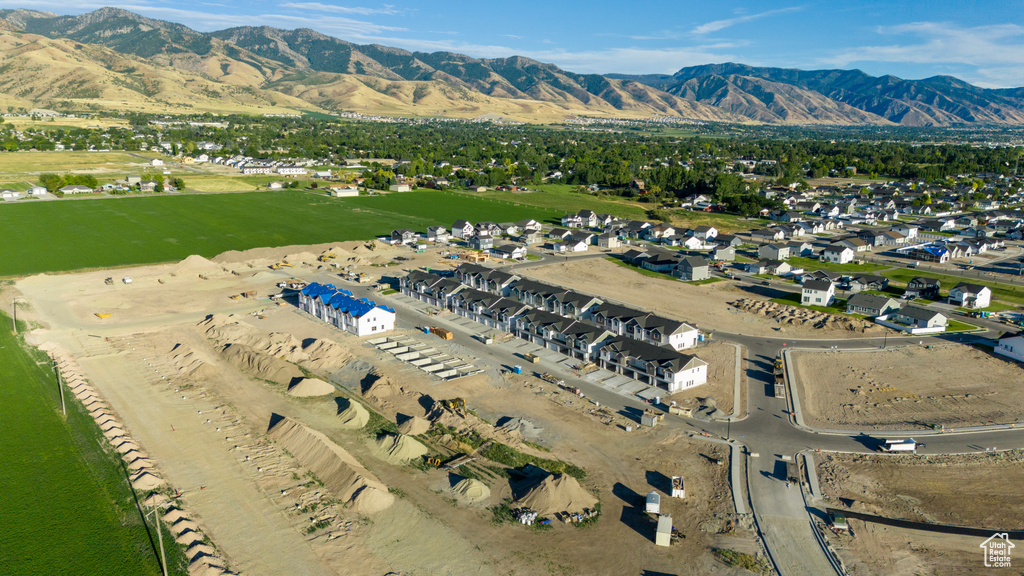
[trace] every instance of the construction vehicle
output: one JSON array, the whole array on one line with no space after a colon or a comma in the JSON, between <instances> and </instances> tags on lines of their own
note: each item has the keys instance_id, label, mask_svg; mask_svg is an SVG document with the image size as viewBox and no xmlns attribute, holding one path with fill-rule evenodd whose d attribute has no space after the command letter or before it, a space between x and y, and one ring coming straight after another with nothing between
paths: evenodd
<instances>
[{"instance_id":1,"label":"construction vehicle","mask_svg":"<svg viewBox=\"0 0 1024 576\"><path fill-rule=\"evenodd\" d=\"M247 291L240 294L242 297L247 298L255 298L257 295L257 291L253 290L251 291Z\"/></svg>"},{"instance_id":2,"label":"construction vehicle","mask_svg":"<svg viewBox=\"0 0 1024 576\"><path fill-rule=\"evenodd\" d=\"M442 400L441 401L442 406L447 409L464 416L466 413L466 407L465 400L460 397L450 399Z\"/></svg>"},{"instance_id":3,"label":"construction vehicle","mask_svg":"<svg viewBox=\"0 0 1024 576\"><path fill-rule=\"evenodd\" d=\"M112 315L109 313L95 313L95 317L96 316L101 319L105 319L110 317Z\"/></svg>"},{"instance_id":4,"label":"construction vehicle","mask_svg":"<svg viewBox=\"0 0 1024 576\"><path fill-rule=\"evenodd\" d=\"M925 447L923 443L917 443L912 437L904 440L885 440L884 443L879 446L879 450L883 452L912 452L916 454L917 447Z\"/></svg>"},{"instance_id":5,"label":"construction vehicle","mask_svg":"<svg viewBox=\"0 0 1024 576\"><path fill-rule=\"evenodd\" d=\"M442 464L442 459L435 457L427 457L426 460L427 465L432 466L436 468L440 467Z\"/></svg>"},{"instance_id":6,"label":"construction vehicle","mask_svg":"<svg viewBox=\"0 0 1024 576\"><path fill-rule=\"evenodd\" d=\"M235 294L230 296L230 299L234 300L238 300L241 296L240 294Z\"/></svg>"},{"instance_id":7,"label":"construction vehicle","mask_svg":"<svg viewBox=\"0 0 1024 576\"><path fill-rule=\"evenodd\" d=\"M319 262L323 262L325 263L337 257L336 256L333 252L329 252L319 256L318 259Z\"/></svg>"},{"instance_id":8,"label":"construction vehicle","mask_svg":"<svg viewBox=\"0 0 1024 576\"><path fill-rule=\"evenodd\" d=\"M270 269L277 270L283 267L289 267L294 268L294 265L291 264L284 261L276 263L270 265Z\"/></svg>"},{"instance_id":9,"label":"construction vehicle","mask_svg":"<svg viewBox=\"0 0 1024 576\"><path fill-rule=\"evenodd\" d=\"M122 281L124 284L129 285L132 283L132 278L127 276L123 278Z\"/></svg>"},{"instance_id":10,"label":"construction vehicle","mask_svg":"<svg viewBox=\"0 0 1024 576\"><path fill-rule=\"evenodd\" d=\"M564 380L559 379L553 375L548 373L543 373L539 375L539 378L543 380L554 384L558 386L564 386Z\"/></svg>"},{"instance_id":11,"label":"construction vehicle","mask_svg":"<svg viewBox=\"0 0 1024 576\"><path fill-rule=\"evenodd\" d=\"M114 281L112 277L107 277L104 282L105 282L106 285L113 285L114 283Z\"/></svg>"}]
</instances>

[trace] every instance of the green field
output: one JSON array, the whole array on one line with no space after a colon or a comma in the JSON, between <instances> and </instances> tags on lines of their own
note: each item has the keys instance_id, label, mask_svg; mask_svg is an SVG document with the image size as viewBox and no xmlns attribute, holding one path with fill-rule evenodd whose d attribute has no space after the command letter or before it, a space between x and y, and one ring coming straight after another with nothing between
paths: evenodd
<instances>
[{"instance_id":1,"label":"green field","mask_svg":"<svg viewBox=\"0 0 1024 576\"><path fill-rule=\"evenodd\" d=\"M555 211L447 192L416 192L357 198L331 198L314 192L290 191L205 195L174 195L4 204L0 205L0 276L173 261L195 254L210 257L228 250L242 250L257 247L323 243L374 238L397 228L410 228L423 232L431 225L451 226L455 219L509 221L531 218L542 221L561 216Z\"/></svg>"},{"instance_id":2,"label":"green field","mask_svg":"<svg viewBox=\"0 0 1024 576\"><path fill-rule=\"evenodd\" d=\"M861 273L870 273L879 271L889 267L884 265L870 263L858 264L853 263L843 264L838 264L801 257L790 257L785 261L795 268L801 268L805 270L825 270L837 272L856 274Z\"/></svg>"},{"instance_id":3,"label":"green field","mask_svg":"<svg viewBox=\"0 0 1024 576\"><path fill-rule=\"evenodd\" d=\"M119 457L103 452L101 431L81 406L68 394L68 419L62 418L56 381L47 361L37 365L37 359L22 349L10 330L10 318L0 315L0 399L5 409L0 425L0 493L3 497L0 525L0 573L15 575L89 575L94 574L159 575L160 569L154 545L156 534L144 526ZM185 556L164 529L170 573L187 574Z\"/></svg>"},{"instance_id":4,"label":"green field","mask_svg":"<svg viewBox=\"0 0 1024 576\"><path fill-rule=\"evenodd\" d=\"M980 280L976 278L948 275L925 271L902 269L895 269L881 274L893 280L905 284L913 278L919 276L939 279L944 292L960 283L965 282L987 286L992 290L992 298L1016 304L1024 304L1024 287ZM996 310L994 307L988 310Z\"/></svg>"}]
</instances>

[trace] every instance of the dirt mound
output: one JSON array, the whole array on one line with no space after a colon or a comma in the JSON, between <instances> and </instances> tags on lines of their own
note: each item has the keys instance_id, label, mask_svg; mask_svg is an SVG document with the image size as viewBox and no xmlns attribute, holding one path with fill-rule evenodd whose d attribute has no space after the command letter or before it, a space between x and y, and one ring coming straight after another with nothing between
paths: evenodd
<instances>
[{"instance_id":1,"label":"dirt mound","mask_svg":"<svg viewBox=\"0 0 1024 576\"><path fill-rule=\"evenodd\" d=\"M357 429L364 427L369 422L369 413L366 408L356 401L350 400L346 400L347 406L339 412L338 416L341 421L342 428Z\"/></svg>"},{"instance_id":2,"label":"dirt mound","mask_svg":"<svg viewBox=\"0 0 1024 576\"><path fill-rule=\"evenodd\" d=\"M171 361L178 370L179 376L190 378L194 380L201 380L217 376L217 369L209 365L196 354L192 348L185 344L180 343L175 345L171 352Z\"/></svg>"},{"instance_id":3,"label":"dirt mound","mask_svg":"<svg viewBox=\"0 0 1024 576\"><path fill-rule=\"evenodd\" d=\"M330 340L314 339L305 344L290 334L278 332L262 334L254 327L232 317L221 314L213 314L199 323L200 328L204 329L206 337L218 344L223 343L242 344L250 347L256 351L297 364L306 364L310 369L320 372L328 372L342 368L350 361L351 356L344 347Z\"/></svg>"},{"instance_id":4,"label":"dirt mound","mask_svg":"<svg viewBox=\"0 0 1024 576\"><path fill-rule=\"evenodd\" d=\"M376 512L388 508L394 501L394 497L388 491L387 487L371 474L349 453L322 434L288 418L281 418L267 431L270 438L288 450L298 461L301 465L309 469L323 482L324 486L359 512L364 513Z\"/></svg>"},{"instance_id":5,"label":"dirt mound","mask_svg":"<svg viewBox=\"0 0 1024 576\"><path fill-rule=\"evenodd\" d=\"M484 501L490 498L490 488L485 484L479 480L466 478L457 483L451 488L451 492L458 498L471 502L479 502Z\"/></svg>"},{"instance_id":6,"label":"dirt mound","mask_svg":"<svg viewBox=\"0 0 1024 576\"><path fill-rule=\"evenodd\" d=\"M742 298L729 304L742 311L767 317L773 319L781 324L810 326L817 329L843 330L861 333L883 332L885 329L877 324L795 306L784 305L773 302L746 298Z\"/></svg>"},{"instance_id":7,"label":"dirt mound","mask_svg":"<svg viewBox=\"0 0 1024 576\"><path fill-rule=\"evenodd\" d=\"M335 386L322 380L313 378L304 378L287 390L289 395L297 397L311 397L327 395L336 392Z\"/></svg>"},{"instance_id":8,"label":"dirt mound","mask_svg":"<svg viewBox=\"0 0 1024 576\"><path fill-rule=\"evenodd\" d=\"M296 366L276 357L256 351L252 347L242 344L229 344L220 349L221 354L230 362L252 376L271 381L280 384L290 384L293 380L303 377L303 373Z\"/></svg>"},{"instance_id":9,"label":"dirt mound","mask_svg":"<svg viewBox=\"0 0 1024 576\"><path fill-rule=\"evenodd\" d=\"M551 515L559 512L580 513L586 508L593 508L598 500L581 487L574 477L563 474L556 474L549 476L522 497L515 501L515 506L532 509L541 515Z\"/></svg>"},{"instance_id":10,"label":"dirt mound","mask_svg":"<svg viewBox=\"0 0 1024 576\"><path fill-rule=\"evenodd\" d=\"M199 255L192 255L180 261L175 267L174 273L179 276L183 276L202 275L207 276L215 274L221 274L225 272L222 266Z\"/></svg>"},{"instance_id":11,"label":"dirt mound","mask_svg":"<svg viewBox=\"0 0 1024 576\"><path fill-rule=\"evenodd\" d=\"M408 436L402 434L397 435L386 435L379 438L376 442L376 451L378 455L387 461L393 463L406 462L423 456L427 454L428 450L424 445Z\"/></svg>"},{"instance_id":12,"label":"dirt mound","mask_svg":"<svg viewBox=\"0 0 1024 576\"><path fill-rule=\"evenodd\" d=\"M317 339L308 343L303 350L308 359L307 362L309 367L313 370L320 372L332 371L344 367L352 358L351 354L342 346L330 340Z\"/></svg>"},{"instance_id":13,"label":"dirt mound","mask_svg":"<svg viewBox=\"0 0 1024 576\"><path fill-rule=\"evenodd\" d=\"M363 395L368 398L377 402L382 402L391 397L404 393L404 390L399 386L395 384L384 374L375 368L368 375L364 382L369 382L368 386L364 384Z\"/></svg>"},{"instance_id":14,"label":"dirt mound","mask_svg":"<svg viewBox=\"0 0 1024 576\"><path fill-rule=\"evenodd\" d=\"M426 433L431 428L431 423L426 419L414 416L407 419L398 426L398 430L403 434L413 436Z\"/></svg>"}]
</instances>

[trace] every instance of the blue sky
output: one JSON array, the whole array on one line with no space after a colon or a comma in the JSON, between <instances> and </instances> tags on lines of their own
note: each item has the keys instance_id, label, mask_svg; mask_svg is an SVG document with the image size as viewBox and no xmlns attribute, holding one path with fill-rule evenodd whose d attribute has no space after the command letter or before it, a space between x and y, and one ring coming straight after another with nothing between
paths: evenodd
<instances>
[{"instance_id":1,"label":"blue sky","mask_svg":"<svg viewBox=\"0 0 1024 576\"><path fill-rule=\"evenodd\" d=\"M985 87L1024 86L1024 0L996 0L864 0L800 2L659 1L562 0L499 2L456 0L437 2L390 0L387 4L360 0L294 0L239 2L224 0L196 0L188 3L166 0L130 0L117 6L155 18L179 22L202 32L242 25L268 25L283 28L307 27L357 43L375 43L422 51L448 50L486 58L521 55L556 64L570 71L585 73L671 73L685 66L732 61L755 65L808 69L831 68L858 68L872 75L890 74L911 80L946 73ZM105 5L102 0L28 0L13 2L0 0L0 7L47 10L63 14L79 14Z\"/></svg>"}]
</instances>

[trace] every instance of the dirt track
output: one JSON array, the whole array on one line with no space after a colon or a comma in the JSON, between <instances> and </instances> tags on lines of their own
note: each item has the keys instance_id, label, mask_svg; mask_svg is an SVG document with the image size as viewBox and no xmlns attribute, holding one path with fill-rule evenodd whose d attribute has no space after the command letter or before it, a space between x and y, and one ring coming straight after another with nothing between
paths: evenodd
<instances>
[{"instance_id":1,"label":"dirt track","mask_svg":"<svg viewBox=\"0 0 1024 576\"><path fill-rule=\"evenodd\" d=\"M1024 417L1024 397L1019 392L1019 383L1024 380L1024 370L1019 363L1008 361L971 347L953 344L924 347L915 346L863 352L796 352L792 354L795 376L806 423L814 427L865 429L928 427L933 424L953 427L1015 422Z\"/></svg>"}]
</instances>

